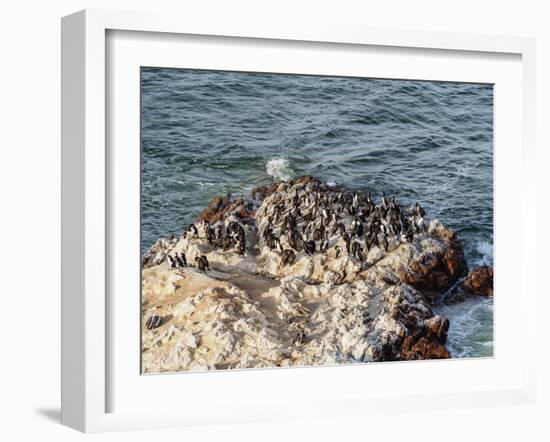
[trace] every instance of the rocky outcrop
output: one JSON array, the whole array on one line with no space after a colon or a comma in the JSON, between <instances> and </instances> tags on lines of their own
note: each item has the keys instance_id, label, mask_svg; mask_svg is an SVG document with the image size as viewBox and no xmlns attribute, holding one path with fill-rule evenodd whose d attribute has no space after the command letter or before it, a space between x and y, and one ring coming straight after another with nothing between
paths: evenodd
<instances>
[{"instance_id":1,"label":"rocky outcrop","mask_svg":"<svg viewBox=\"0 0 550 442\"><path fill-rule=\"evenodd\" d=\"M493 296L493 268L490 266L483 266L474 268L463 282L463 289L470 294L482 296Z\"/></svg>"},{"instance_id":2,"label":"rocky outcrop","mask_svg":"<svg viewBox=\"0 0 550 442\"><path fill-rule=\"evenodd\" d=\"M445 346L450 321L434 313L430 302L467 273L464 254L455 234L436 220L428 220L421 208L401 208L387 198L376 204L367 196L328 186L312 177L304 177L289 183L277 183L253 190L251 198L214 198L193 227L178 238L159 240L144 256L142 263L142 365L145 372L267 367L446 358L450 356ZM152 315L159 315L163 320L159 327L148 330L145 324ZM206 257L211 270L198 271L196 258ZM178 264L177 257L186 258L187 266Z\"/></svg>"},{"instance_id":3,"label":"rocky outcrop","mask_svg":"<svg viewBox=\"0 0 550 442\"><path fill-rule=\"evenodd\" d=\"M229 195L222 197L217 196L213 198L205 210L198 216L198 221L205 221L210 224L214 224L224 219L229 214L237 218L242 221L252 218L254 215L254 202L243 198L234 198Z\"/></svg>"},{"instance_id":4,"label":"rocky outcrop","mask_svg":"<svg viewBox=\"0 0 550 442\"><path fill-rule=\"evenodd\" d=\"M493 268L490 266L481 266L473 268L467 276L458 280L442 297L442 301L446 304L458 304L475 297L492 297L494 292L493 285Z\"/></svg>"},{"instance_id":5,"label":"rocky outcrop","mask_svg":"<svg viewBox=\"0 0 550 442\"><path fill-rule=\"evenodd\" d=\"M455 240L449 241L444 240L446 245L440 253L425 253L411 263L407 270L400 272L400 277L403 282L423 291L425 295L433 299L438 297L441 292L447 289L459 278L463 276L467 273L467 266L462 247L459 242Z\"/></svg>"}]
</instances>

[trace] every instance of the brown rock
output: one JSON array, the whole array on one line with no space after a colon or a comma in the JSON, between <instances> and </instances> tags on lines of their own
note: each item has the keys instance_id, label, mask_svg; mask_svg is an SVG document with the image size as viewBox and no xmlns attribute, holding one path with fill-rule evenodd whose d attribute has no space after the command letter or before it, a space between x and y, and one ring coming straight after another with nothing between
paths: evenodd
<instances>
[{"instance_id":1,"label":"brown rock","mask_svg":"<svg viewBox=\"0 0 550 442\"><path fill-rule=\"evenodd\" d=\"M444 252L439 254L433 254L427 253L420 256L417 260L412 262L408 270L400 273L401 281L412 286L421 291L426 295L430 293L439 293L448 288L462 276L467 272L467 266L462 246L456 239L446 241L448 246ZM444 229L449 233L449 237L454 237L454 233L450 230Z\"/></svg>"},{"instance_id":2,"label":"brown rock","mask_svg":"<svg viewBox=\"0 0 550 442\"><path fill-rule=\"evenodd\" d=\"M451 241L451 247L449 247L443 256L442 259L447 269L447 273L451 281L456 281L460 277L466 274L467 270L467 265L464 254L462 246L456 241Z\"/></svg>"},{"instance_id":3,"label":"brown rock","mask_svg":"<svg viewBox=\"0 0 550 442\"><path fill-rule=\"evenodd\" d=\"M230 195L223 197L215 196L210 202L207 208L198 216L197 221L207 221L211 224L213 224L220 220L224 219L226 216L233 215L241 219L248 219L255 215L250 203L242 198L237 198L232 200Z\"/></svg>"},{"instance_id":4,"label":"brown rock","mask_svg":"<svg viewBox=\"0 0 550 442\"><path fill-rule=\"evenodd\" d=\"M438 315L436 315L422 322L424 323L404 339L401 350L401 359L405 360L434 359L443 359L450 358L450 354L446 348L445 345L450 324L448 320Z\"/></svg>"},{"instance_id":5,"label":"brown rock","mask_svg":"<svg viewBox=\"0 0 550 442\"><path fill-rule=\"evenodd\" d=\"M278 186L278 183L271 183L273 184L263 186L259 186L252 189L251 194L251 195L253 199L262 200L268 197L276 191Z\"/></svg>"},{"instance_id":6,"label":"brown rock","mask_svg":"<svg viewBox=\"0 0 550 442\"><path fill-rule=\"evenodd\" d=\"M314 182L320 183L321 182L317 179L311 176L307 175L304 176L300 177L291 182L293 183L291 184L308 184L308 183L313 181Z\"/></svg>"},{"instance_id":7,"label":"brown rock","mask_svg":"<svg viewBox=\"0 0 550 442\"><path fill-rule=\"evenodd\" d=\"M432 336L442 343L446 342L448 332L450 324L448 320L438 315L437 315L428 319L424 322L424 326L428 334L428 336Z\"/></svg>"},{"instance_id":8,"label":"brown rock","mask_svg":"<svg viewBox=\"0 0 550 442\"><path fill-rule=\"evenodd\" d=\"M464 290L468 293L483 296L493 296L493 268L490 266L481 266L473 269L463 283Z\"/></svg>"},{"instance_id":9,"label":"brown rock","mask_svg":"<svg viewBox=\"0 0 550 442\"><path fill-rule=\"evenodd\" d=\"M415 261L412 262L408 270L400 273L400 277L403 282L421 291L425 291L438 292L449 286L450 282L448 274L447 267L444 263L441 256L433 254L427 253L421 256Z\"/></svg>"},{"instance_id":10,"label":"brown rock","mask_svg":"<svg viewBox=\"0 0 550 442\"><path fill-rule=\"evenodd\" d=\"M219 220L221 215L224 211L224 208L228 207L230 197L228 195L224 197L215 196L210 202L206 208L199 215L197 220L201 221L205 220L212 224Z\"/></svg>"},{"instance_id":11,"label":"brown rock","mask_svg":"<svg viewBox=\"0 0 550 442\"><path fill-rule=\"evenodd\" d=\"M443 344L441 344L436 341L430 341L427 337L422 337L416 341L412 336L409 336L404 339L402 347L401 358L404 360L416 360L439 359L445 359L450 358L450 354Z\"/></svg>"}]
</instances>

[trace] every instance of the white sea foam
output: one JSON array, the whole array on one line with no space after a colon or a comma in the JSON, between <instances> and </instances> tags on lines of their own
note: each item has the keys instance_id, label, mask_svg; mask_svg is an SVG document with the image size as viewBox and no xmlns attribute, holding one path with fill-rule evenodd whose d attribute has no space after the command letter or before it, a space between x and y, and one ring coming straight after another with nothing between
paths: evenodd
<instances>
[{"instance_id":1,"label":"white sea foam","mask_svg":"<svg viewBox=\"0 0 550 442\"><path fill-rule=\"evenodd\" d=\"M327 181L327 183L326 183L328 187L334 187L336 186L336 182L334 181Z\"/></svg>"},{"instance_id":2,"label":"white sea foam","mask_svg":"<svg viewBox=\"0 0 550 442\"><path fill-rule=\"evenodd\" d=\"M437 313L451 320L448 335L447 346L451 353L452 357L459 358L475 357L480 355L480 346L486 349L482 352L484 357L492 354L493 350L493 340L484 341L483 331L490 327L489 322L489 316L492 324L492 314L493 306L491 297L486 299L470 299L460 304L441 306L436 309Z\"/></svg>"},{"instance_id":3,"label":"white sea foam","mask_svg":"<svg viewBox=\"0 0 550 442\"><path fill-rule=\"evenodd\" d=\"M477 250L482 256L478 263L476 264L480 265L492 265L493 261L493 243L486 241L479 241L476 245Z\"/></svg>"},{"instance_id":4,"label":"white sea foam","mask_svg":"<svg viewBox=\"0 0 550 442\"><path fill-rule=\"evenodd\" d=\"M289 181L293 175L293 171L290 167L288 159L280 157L271 159L266 165L266 170L267 174L271 176L277 180L285 181Z\"/></svg>"}]
</instances>

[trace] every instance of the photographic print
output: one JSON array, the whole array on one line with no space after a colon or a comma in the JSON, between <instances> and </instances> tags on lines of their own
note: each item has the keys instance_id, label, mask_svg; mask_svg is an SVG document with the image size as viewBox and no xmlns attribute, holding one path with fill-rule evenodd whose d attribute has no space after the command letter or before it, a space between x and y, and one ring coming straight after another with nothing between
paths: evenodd
<instances>
[{"instance_id":1,"label":"photographic print","mask_svg":"<svg viewBox=\"0 0 550 442\"><path fill-rule=\"evenodd\" d=\"M493 85L487 84L141 67L141 373L155 373L329 365L493 356Z\"/></svg>"}]
</instances>

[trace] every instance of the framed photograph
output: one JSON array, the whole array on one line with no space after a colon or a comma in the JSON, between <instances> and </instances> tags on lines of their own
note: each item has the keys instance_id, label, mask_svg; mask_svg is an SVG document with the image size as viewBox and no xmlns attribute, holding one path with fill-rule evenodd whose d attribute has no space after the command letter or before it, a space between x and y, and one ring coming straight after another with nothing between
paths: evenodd
<instances>
[{"instance_id":1,"label":"framed photograph","mask_svg":"<svg viewBox=\"0 0 550 442\"><path fill-rule=\"evenodd\" d=\"M536 292L526 259L535 248L533 189L534 40L520 38L362 29L329 25L296 27L263 23L214 23L205 18L182 21L167 17L95 10L79 12L62 20L62 176L62 423L85 432L345 415L367 415L371 412L450 408L532 402L534 395L534 367L530 364L535 326L527 311L536 301Z\"/></svg>"}]
</instances>

